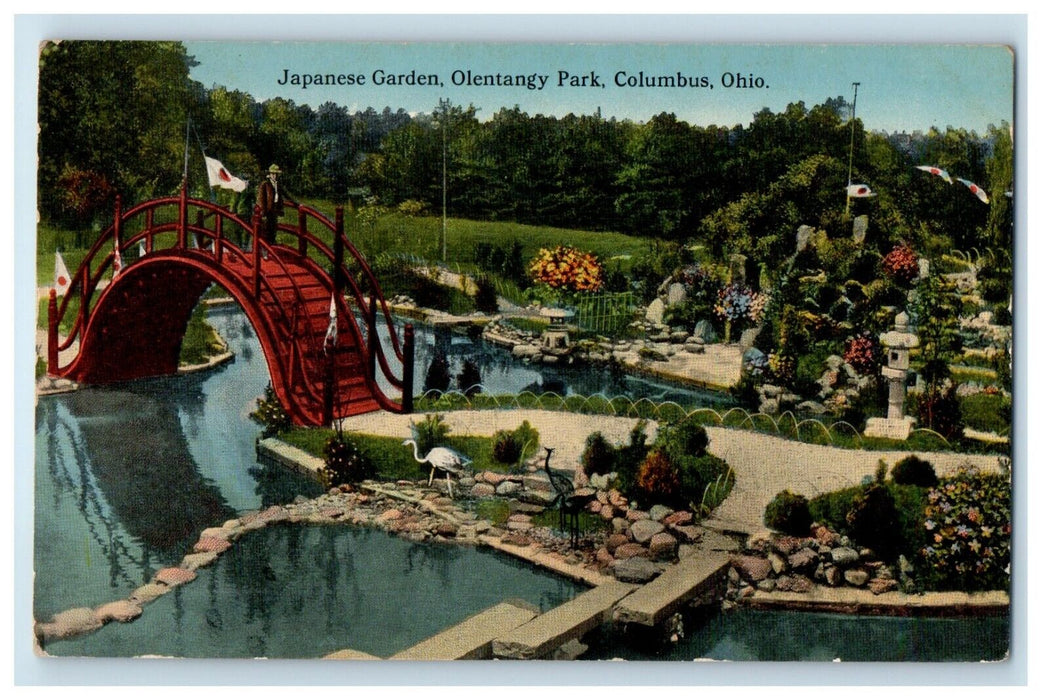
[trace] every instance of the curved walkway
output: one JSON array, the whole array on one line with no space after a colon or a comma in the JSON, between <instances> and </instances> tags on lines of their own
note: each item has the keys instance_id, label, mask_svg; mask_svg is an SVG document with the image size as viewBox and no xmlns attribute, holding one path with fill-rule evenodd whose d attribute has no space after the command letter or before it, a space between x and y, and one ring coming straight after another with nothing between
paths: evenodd
<instances>
[{"instance_id":1,"label":"curved walkway","mask_svg":"<svg viewBox=\"0 0 1049 700\"><path fill-rule=\"evenodd\" d=\"M998 469L998 456L939 452L926 452L855 450L809 444L755 432L709 426L707 430L710 440L709 451L725 460L736 472L735 488L706 524L719 529L750 533L765 529L763 518L765 506L778 492L787 489L810 498L817 494L859 484L864 476L873 475L879 459L884 459L890 467L906 455L915 454L932 463L938 474L943 475L967 463L987 472ZM499 430L511 430L526 420L539 431L541 445L556 448L550 463L561 469L577 468L587 435L599 430L614 444L624 444L638 419L537 410L491 410L487 411L451 411L442 414L454 435L490 435ZM346 419L343 426L347 430L385 436L407 437L411 435L410 420L420 421L422 416L371 413ZM647 421L650 440L655 435L656 421Z\"/></svg>"}]
</instances>

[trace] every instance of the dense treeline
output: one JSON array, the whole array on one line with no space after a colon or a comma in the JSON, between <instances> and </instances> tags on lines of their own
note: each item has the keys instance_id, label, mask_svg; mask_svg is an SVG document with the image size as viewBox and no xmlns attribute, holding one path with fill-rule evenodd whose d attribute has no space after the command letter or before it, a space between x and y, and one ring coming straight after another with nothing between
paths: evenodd
<instances>
[{"instance_id":1,"label":"dense treeline","mask_svg":"<svg viewBox=\"0 0 1049 700\"><path fill-rule=\"evenodd\" d=\"M449 213L457 217L617 231L678 241L698 241L717 254L743 251L762 260L781 259L793 250L796 227L807 223L837 237L851 234L851 220L844 216L851 124L846 101L840 96L810 108L798 101L778 113L764 108L748 126L695 126L664 112L642 124L594 115L542 116L507 107L481 122L473 106L439 105L431 114L413 115L391 108L355 112L330 102L315 109L281 98L258 102L248 94L218 86L206 88L188 77L193 61L181 44L169 42L61 42L41 50L39 181L41 215L49 221L82 228L107 211L117 191L130 201L173 193L181 182L187 119L192 121L190 181L198 194L207 188L198 154L202 148L253 184L272 161L283 165L289 189L301 196L356 203L369 196L380 204L438 213L442 203L442 169L446 162ZM924 248L1011 248L1011 205L1003 194L1012 187L1012 143L1008 126L990 127L986 135L954 128L911 134L867 132L857 120L851 181L870 184L879 196L851 202L851 214L871 214L870 239L886 250L893 241L910 240ZM918 164L933 164L983 185L992 199L989 207L964 190L915 169Z\"/></svg>"}]
</instances>

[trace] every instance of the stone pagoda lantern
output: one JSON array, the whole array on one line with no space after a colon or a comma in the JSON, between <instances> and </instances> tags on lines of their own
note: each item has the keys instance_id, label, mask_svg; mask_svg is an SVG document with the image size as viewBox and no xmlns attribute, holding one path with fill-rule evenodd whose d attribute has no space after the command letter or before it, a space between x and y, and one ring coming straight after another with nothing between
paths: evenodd
<instances>
[{"instance_id":1,"label":"stone pagoda lantern","mask_svg":"<svg viewBox=\"0 0 1049 700\"><path fill-rule=\"evenodd\" d=\"M887 418L868 418L864 435L872 437L881 437L899 440L906 440L917 420L913 417L904 415L906 395L906 381L910 351L918 345L918 339L915 334L908 332L909 318L905 312L901 312L895 318L894 330L880 335L880 342L886 347L888 355L887 366L882 368L882 374L889 382L889 394Z\"/></svg>"},{"instance_id":2,"label":"stone pagoda lantern","mask_svg":"<svg viewBox=\"0 0 1049 700\"><path fill-rule=\"evenodd\" d=\"M549 309L545 308L540 311L541 316L548 318L549 322L547 329L543 331L541 338L541 351L544 363L555 364L564 361L571 362L573 349L566 321L571 314L567 309Z\"/></svg>"}]
</instances>

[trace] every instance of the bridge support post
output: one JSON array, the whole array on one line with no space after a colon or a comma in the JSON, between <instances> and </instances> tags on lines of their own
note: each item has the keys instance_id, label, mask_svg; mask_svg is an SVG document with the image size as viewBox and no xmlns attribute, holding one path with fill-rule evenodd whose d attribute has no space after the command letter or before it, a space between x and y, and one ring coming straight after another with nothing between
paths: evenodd
<instances>
[{"instance_id":1,"label":"bridge support post","mask_svg":"<svg viewBox=\"0 0 1049 700\"><path fill-rule=\"evenodd\" d=\"M368 336L368 375L374 382L376 375L376 356L379 351L379 344L377 330L377 302L376 295L373 293L370 297L367 322Z\"/></svg>"},{"instance_id":2,"label":"bridge support post","mask_svg":"<svg viewBox=\"0 0 1049 700\"><path fill-rule=\"evenodd\" d=\"M334 346L329 354L326 348L325 357L325 376L323 392L323 398L322 421L324 427L330 427L334 419L335 380L334 363Z\"/></svg>"},{"instance_id":3,"label":"bridge support post","mask_svg":"<svg viewBox=\"0 0 1049 700\"><path fill-rule=\"evenodd\" d=\"M121 233L122 207L122 199L120 194L117 194L115 198L114 219L113 227L114 233L114 237L115 251L119 252L122 244Z\"/></svg>"},{"instance_id":4,"label":"bridge support post","mask_svg":"<svg viewBox=\"0 0 1049 700\"><path fill-rule=\"evenodd\" d=\"M59 343L58 338L58 316L56 290L52 288L49 293L48 308L48 346L47 353L48 373L53 375L57 373L58 369L59 357L58 347Z\"/></svg>"},{"instance_id":5,"label":"bridge support post","mask_svg":"<svg viewBox=\"0 0 1049 700\"><path fill-rule=\"evenodd\" d=\"M335 290L337 293L341 294L345 286L346 281L343 275L343 268L345 252L344 249L344 211L341 206L336 208L335 219L335 231L333 245L334 268L332 274Z\"/></svg>"},{"instance_id":6,"label":"bridge support post","mask_svg":"<svg viewBox=\"0 0 1049 700\"><path fill-rule=\"evenodd\" d=\"M223 216L217 215L215 217L214 253L217 263L222 264L222 247L223 225Z\"/></svg>"},{"instance_id":7,"label":"bridge support post","mask_svg":"<svg viewBox=\"0 0 1049 700\"><path fill-rule=\"evenodd\" d=\"M204 228L204 215L203 211L199 210L196 213L196 218L195 223L198 230L194 232L194 240L196 248L203 249L203 236L199 230Z\"/></svg>"},{"instance_id":8,"label":"bridge support post","mask_svg":"<svg viewBox=\"0 0 1049 700\"><path fill-rule=\"evenodd\" d=\"M305 257L307 254L307 241L306 236L308 232L307 229L307 216L305 211L300 207L298 210L298 231L299 233L298 248L299 255Z\"/></svg>"},{"instance_id":9,"label":"bridge support post","mask_svg":"<svg viewBox=\"0 0 1049 700\"><path fill-rule=\"evenodd\" d=\"M253 267L252 281L253 289L253 298L259 298L260 288L261 255L260 232L260 210L257 205L254 210L252 221Z\"/></svg>"},{"instance_id":10,"label":"bridge support post","mask_svg":"<svg viewBox=\"0 0 1049 700\"><path fill-rule=\"evenodd\" d=\"M187 242L187 184L184 178L182 185L179 198L177 238L178 242L177 247L182 249L186 248Z\"/></svg>"},{"instance_id":11,"label":"bridge support post","mask_svg":"<svg viewBox=\"0 0 1049 700\"><path fill-rule=\"evenodd\" d=\"M403 346L402 400L401 405L403 413L412 413L414 409L413 401L414 389L414 350L415 342L413 324L407 324L404 331Z\"/></svg>"}]
</instances>

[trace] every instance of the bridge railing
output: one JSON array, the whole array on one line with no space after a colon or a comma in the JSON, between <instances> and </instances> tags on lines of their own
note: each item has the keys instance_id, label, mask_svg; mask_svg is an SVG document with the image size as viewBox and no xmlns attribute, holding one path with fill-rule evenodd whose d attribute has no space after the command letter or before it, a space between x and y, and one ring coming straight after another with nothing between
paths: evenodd
<instances>
[{"instance_id":1,"label":"bridge railing","mask_svg":"<svg viewBox=\"0 0 1049 700\"><path fill-rule=\"evenodd\" d=\"M81 339L107 274L114 276L137 258L140 243L146 255L159 250L183 249L221 266L233 259L252 270L251 289L242 290L254 298L270 297L283 325L292 330L297 329L304 306L302 290L275 249L282 247L262 241L258 212L250 224L226 209L207 201L189 198L184 186L179 195L152 200L123 211L118 195L112 225L103 232L88 251L72 279L69 292L58 301L52 293L48 308L48 373L61 375L59 354ZM389 410L412 411L412 328L406 327L403 345L376 278L357 249L347 240L343 227L343 209L337 208L335 223L311 207L299 205L297 227L281 223L279 230L297 237L296 251L306 260L317 266L317 258L328 263L333 280L333 290L342 302L347 287L359 312L367 321L370 383L374 396ZM279 295L260 270L263 254L278 265L291 285L296 304L281 304ZM377 309L381 307L393 350L404 369L400 378L394 373L378 339ZM304 355L293 342L285 362L288 377L307 377ZM402 391L402 402L399 406L386 397L375 382L375 360L392 386ZM308 229L311 220L332 233L333 246L329 246ZM76 314L66 338L60 341L58 329L67 312ZM322 350L313 334L306 334L307 353L317 358ZM251 240L251 250L245 251L224 231L227 222L240 240ZM348 268L346 252L358 269L367 289L362 290ZM348 314L358 347L366 347L353 313ZM314 400L325 402L306 380L299 384ZM173 234L175 239L168 246L158 240ZM114 265L119 255L121 266ZM137 231L128 237L127 230Z\"/></svg>"},{"instance_id":2,"label":"bridge railing","mask_svg":"<svg viewBox=\"0 0 1049 700\"><path fill-rule=\"evenodd\" d=\"M387 380L393 387L402 391L402 402L409 402L406 411L410 409L410 397L404 396L405 379L411 371L412 360L405 361L406 350L398 336L393 318L381 289L379 282L361 254L345 235L345 221L343 207L337 207L334 223L315 209L300 204L298 227L281 224L279 230L295 235L298 240L298 252L306 259L314 260L309 252L313 251L330 265L336 293L340 295L348 291L352 297L359 311L366 321L368 334L369 363L377 362ZM383 323L395 356L402 364L404 375L399 377L394 373L378 338L379 330L378 312L381 308L383 316ZM316 221L332 235L333 243L330 247L321 239L309 231L308 220ZM359 275L352 274L347 262L355 262ZM374 366L370 366L371 376L375 379ZM358 278L366 285L363 289L358 282Z\"/></svg>"}]
</instances>

